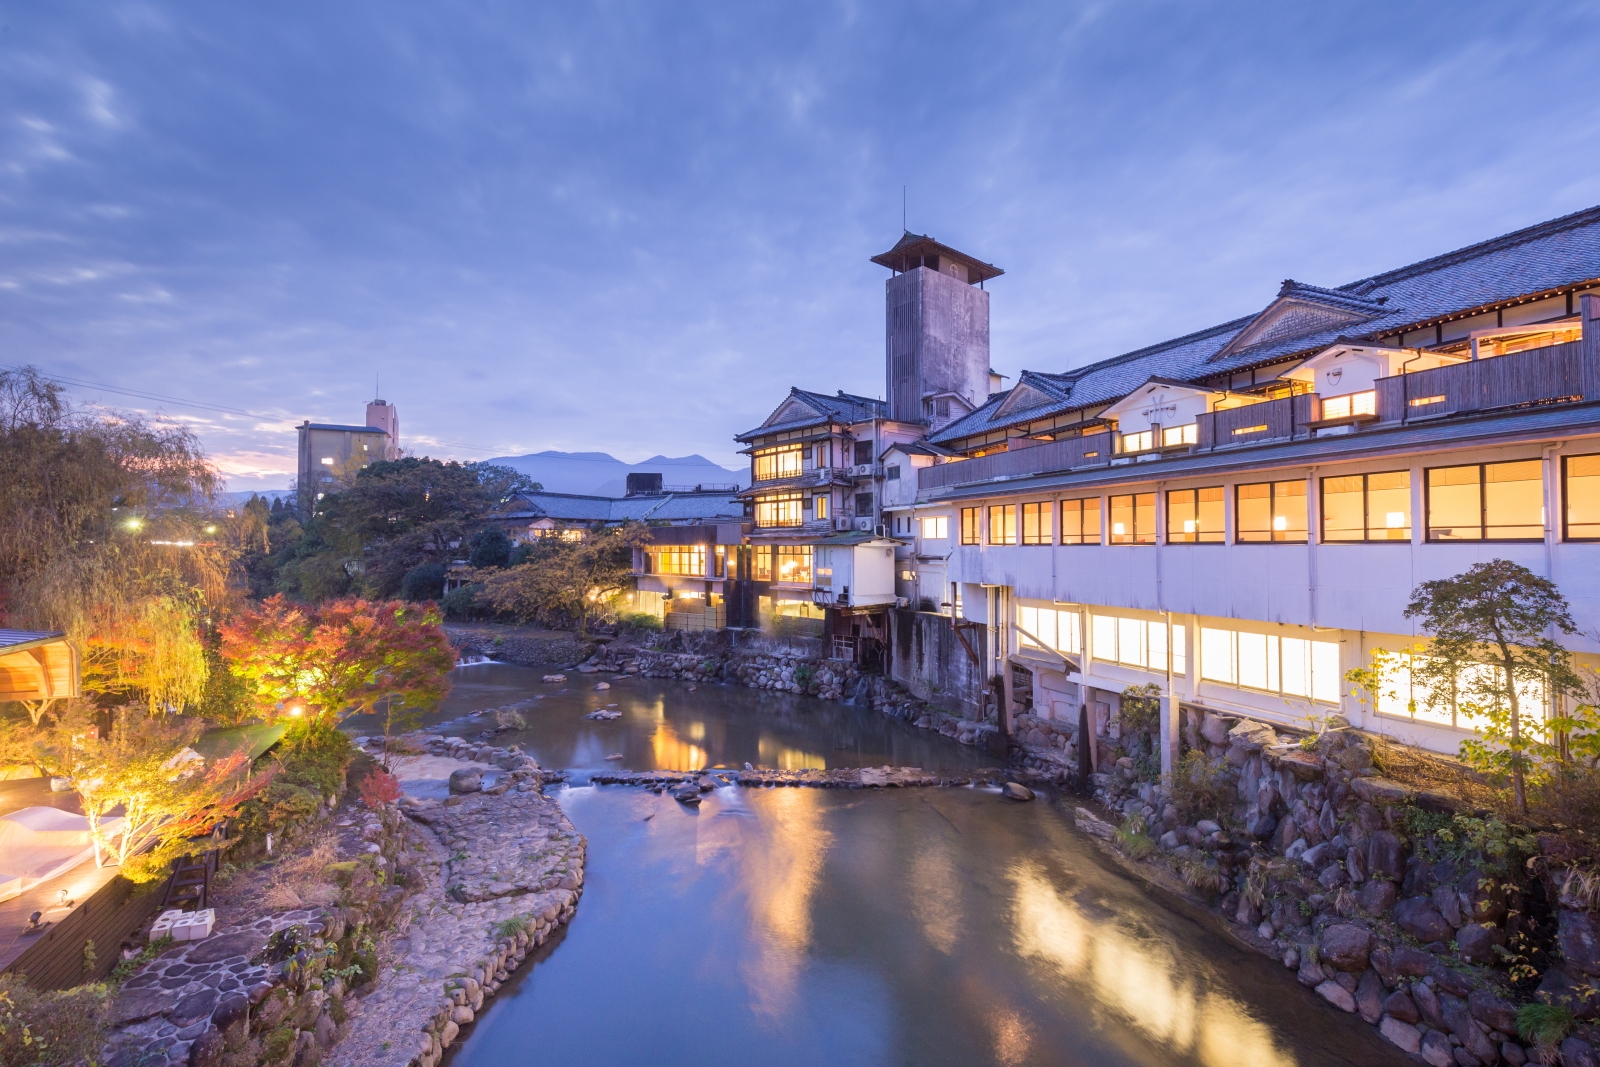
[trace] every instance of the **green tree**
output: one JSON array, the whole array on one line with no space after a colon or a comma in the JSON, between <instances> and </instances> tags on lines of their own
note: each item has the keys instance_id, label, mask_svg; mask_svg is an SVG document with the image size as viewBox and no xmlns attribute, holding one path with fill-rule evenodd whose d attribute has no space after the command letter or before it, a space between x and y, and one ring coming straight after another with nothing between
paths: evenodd
<instances>
[{"instance_id":1,"label":"green tree","mask_svg":"<svg viewBox=\"0 0 1600 1067\"><path fill-rule=\"evenodd\" d=\"M1425 582L1415 590L1404 615L1416 619L1433 641L1427 655L1413 658L1413 675L1427 686L1434 705L1449 704L1482 721L1479 737L1462 743L1461 758L1476 769L1510 778L1516 810L1527 812L1526 783L1543 759L1560 757L1546 739L1557 722L1543 720L1527 702L1541 694L1552 708L1581 684L1566 650L1553 635L1576 633L1566 601L1553 583L1512 562L1499 559L1477 565L1452 578Z\"/></svg>"},{"instance_id":2,"label":"green tree","mask_svg":"<svg viewBox=\"0 0 1600 1067\"><path fill-rule=\"evenodd\" d=\"M502 527L492 524L473 537L468 562L475 568L502 568L509 564L513 548L510 538Z\"/></svg>"},{"instance_id":3,"label":"green tree","mask_svg":"<svg viewBox=\"0 0 1600 1067\"><path fill-rule=\"evenodd\" d=\"M487 575L483 583L483 598L496 609L524 619L573 624L580 635L586 635L588 625L595 617L612 609L618 597L633 584L633 550L648 542L648 528L637 522L618 527L600 528L586 531L581 539L574 541L556 537L542 538L535 544L525 563Z\"/></svg>"}]
</instances>

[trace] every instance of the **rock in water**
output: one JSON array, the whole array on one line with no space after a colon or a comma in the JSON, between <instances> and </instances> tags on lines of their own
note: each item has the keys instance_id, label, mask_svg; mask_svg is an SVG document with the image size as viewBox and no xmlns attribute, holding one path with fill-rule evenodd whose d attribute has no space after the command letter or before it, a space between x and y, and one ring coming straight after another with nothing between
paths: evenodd
<instances>
[{"instance_id":1,"label":"rock in water","mask_svg":"<svg viewBox=\"0 0 1600 1067\"><path fill-rule=\"evenodd\" d=\"M464 768L452 772L449 777L448 784L448 789L451 794L468 794L482 791L482 771L475 768Z\"/></svg>"},{"instance_id":2,"label":"rock in water","mask_svg":"<svg viewBox=\"0 0 1600 1067\"><path fill-rule=\"evenodd\" d=\"M674 791L673 796L679 802L688 805L698 805L701 801L701 792L697 783L690 783Z\"/></svg>"},{"instance_id":3,"label":"rock in water","mask_svg":"<svg viewBox=\"0 0 1600 1067\"><path fill-rule=\"evenodd\" d=\"M556 683L567 681L565 674L547 674L542 677L542 681L548 683Z\"/></svg>"},{"instance_id":4,"label":"rock in water","mask_svg":"<svg viewBox=\"0 0 1600 1067\"><path fill-rule=\"evenodd\" d=\"M1016 801L1029 801L1035 798L1032 790L1018 783L1008 782L1002 788L1001 793L1005 798Z\"/></svg>"},{"instance_id":5,"label":"rock in water","mask_svg":"<svg viewBox=\"0 0 1600 1067\"><path fill-rule=\"evenodd\" d=\"M610 683L606 682L597 682L593 688L597 691L603 691L611 689Z\"/></svg>"},{"instance_id":6,"label":"rock in water","mask_svg":"<svg viewBox=\"0 0 1600 1067\"><path fill-rule=\"evenodd\" d=\"M613 753L605 757L606 761L620 761L624 759L624 753Z\"/></svg>"}]
</instances>

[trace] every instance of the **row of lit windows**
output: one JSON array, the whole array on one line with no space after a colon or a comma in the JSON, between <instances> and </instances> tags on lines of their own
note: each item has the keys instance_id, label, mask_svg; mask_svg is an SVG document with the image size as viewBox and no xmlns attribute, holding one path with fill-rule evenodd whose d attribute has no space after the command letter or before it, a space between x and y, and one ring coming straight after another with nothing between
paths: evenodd
<instances>
[{"instance_id":1,"label":"row of lit windows","mask_svg":"<svg viewBox=\"0 0 1600 1067\"><path fill-rule=\"evenodd\" d=\"M1376 710L1381 714L1461 728L1471 728L1481 724L1482 710L1474 706L1474 695L1486 691L1503 691L1505 687L1501 669L1483 664L1465 664L1456 677L1455 692L1436 693L1427 683L1413 674L1413 666L1423 667L1429 657L1402 653L1386 669L1377 696ZM1545 716L1549 711L1545 688L1538 679L1519 679L1517 685L1518 704L1525 715Z\"/></svg>"},{"instance_id":2,"label":"row of lit windows","mask_svg":"<svg viewBox=\"0 0 1600 1067\"><path fill-rule=\"evenodd\" d=\"M1428 541L1542 541L1546 522L1540 460L1433 468L1425 470L1426 536ZM960 508L961 545L980 544L982 511L987 510L987 545L1043 545L1154 544L1157 539L1156 493L1136 493L1105 497L1106 523L1102 524L1102 498L1059 500L1060 536L1055 533L1056 507L1049 501ZM1411 477L1408 470L1321 478L1321 542L1410 541L1412 532ZM1242 484L1234 487L1234 540L1239 543L1305 543L1308 539L1307 484L1302 480ZM1167 491L1166 536L1167 543L1222 543L1227 541L1224 486ZM1600 455L1564 457L1562 471L1565 505L1564 538L1575 541L1600 540Z\"/></svg>"},{"instance_id":3,"label":"row of lit windows","mask_svg":"<svg viewBox=\"0 0 1600 1067\"><path fill-rule=\"evenodd\" d=\"M1200 633L1200 676L1203 680L1290 697L1298 697L1336 704L1340 701L1342 677L1338 643L1202 627Z\"/></svg>"},{"instance_id":4,"label":"row of lit windows","mask_svg":"<svg viewBox=\"0 0 1600 1067\"><path fill-rule=\"evenodd\" d=\"M753 568L753 579L759 581L775 581L794 584L811 584L813 577L813 549L810 545L788 546L757 545L754 549Z\"/></svg>"}]
</instances>

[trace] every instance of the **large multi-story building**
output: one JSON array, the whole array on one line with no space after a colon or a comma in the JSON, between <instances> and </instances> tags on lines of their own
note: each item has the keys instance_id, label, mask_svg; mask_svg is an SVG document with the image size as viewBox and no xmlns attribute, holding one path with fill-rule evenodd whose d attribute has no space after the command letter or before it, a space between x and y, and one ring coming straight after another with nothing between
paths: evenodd
<instances>
[{"instance_id":1,"label":"large multi-story building","mask_svg":"<svg viewBox=\"0 0 1600 1067\"><path fill-rule=\"evenodd\" d=\"M298 427L297 499L301 513L308 516L315 510L316 502L334 486L348 482L361 469L374 461L398 459L401 454L397 408L381 399L375 399L366 406L366 425L315 424L307 420Z\"/></svg>"}]
</instances>

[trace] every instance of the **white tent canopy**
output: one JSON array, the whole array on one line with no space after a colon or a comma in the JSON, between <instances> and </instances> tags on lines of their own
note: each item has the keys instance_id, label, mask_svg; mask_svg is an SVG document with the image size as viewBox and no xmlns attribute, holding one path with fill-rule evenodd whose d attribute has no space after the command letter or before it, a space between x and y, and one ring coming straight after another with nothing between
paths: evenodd
<instances>
[{"instance_id":1,"label":"white tent canopy","mask_svg":"<svg viewBox=\"0 0 1600 1067\"><path fill-rule=\"evenodd\" d=\"M48 806L31 806L0 818L0 900L6 900L68 871L94 856L88 818ZM100 820L102 833L107 840L121 831L122 818Z\"/></svg>"}]
</instances>

